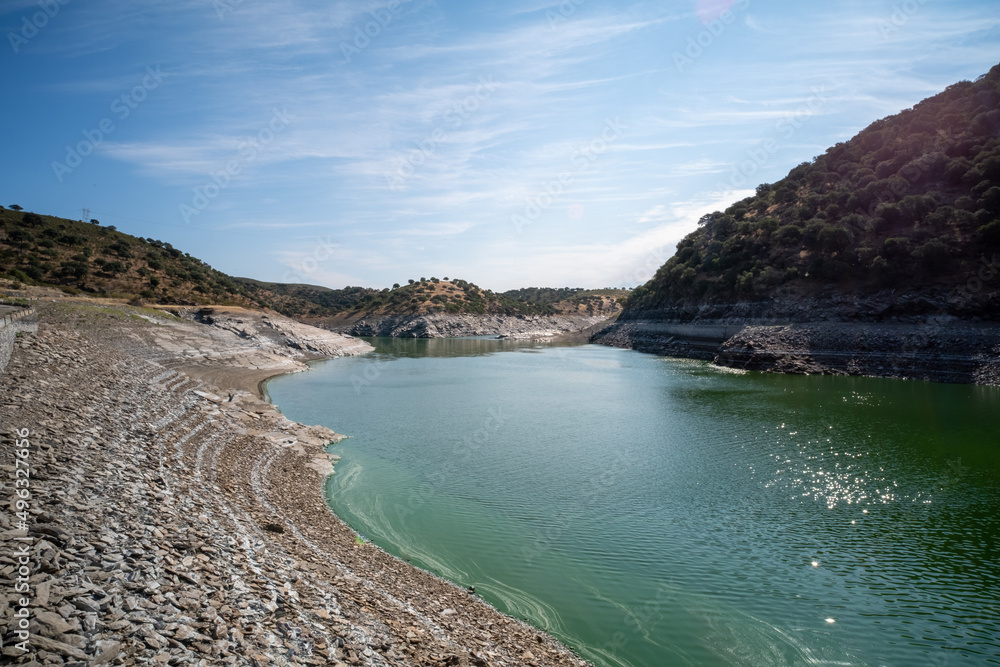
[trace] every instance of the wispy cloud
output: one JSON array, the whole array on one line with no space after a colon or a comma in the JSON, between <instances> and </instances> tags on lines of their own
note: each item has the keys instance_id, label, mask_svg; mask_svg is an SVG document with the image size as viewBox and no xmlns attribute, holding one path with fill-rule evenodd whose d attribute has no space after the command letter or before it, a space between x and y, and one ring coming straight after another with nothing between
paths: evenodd
<instances>
[{"instance_id":1,"label":"wispy cloud","mask_svg":"<svg viewBox=\"0 0 1000 667\"><path fill-rule=\"evenodd\" d=\"M699 19L694 1L673 5L644 0L615 3L573 2L573 12L554 0L515 0L508 4L410 0L386 22L384 0L243 0L221 16L208 0L69 2L19 56L6 58L10 97L31 103L8 105L12 127L22 128L7 147L24 158L4 176L9 188L71 212L84 205L124 212L144 237L143 220L170 216L229 161L240 161L240 174L199 213L196 224L170 226L176 247L205 248L206 259L227 271L277 279L312 252L310 234L335 234L339 261L309 274L314 282L382 285L441 266L495 289L521 283L603 285L644 270L694 226L706 207L725 205L711 194L762 140L780 138L780 145L753 179L777 180L791 167L881 118L995 64L1000 18L987 0L940 5L925 3L886 33L893 6L852 0L834 5L779 2L757 5L717 36ZM110 100L131 88L146 66L159 64L166 75L163 84L55 190L51 164L107 113ZM510 216L567 172L570 176L529 230L518 236ZM241 154L248 140L262 135L275 108L286 109L293 120L249 161ZM5 26L14 27L37 3L9 0L0 9ZM680 74L669 55L700 38L702 53ZM601 148L601 131L610 117L626 127L619 138ZM231 248L205 244L204 235L219 230L242 240ZM792 137L779 125L792 116L797 123ZM580 161L596 145L600 157ZM348 63L344 45L359 49ZM823 89L823 105L814 104L817 89Z\"/></svg>"}]
</instances>

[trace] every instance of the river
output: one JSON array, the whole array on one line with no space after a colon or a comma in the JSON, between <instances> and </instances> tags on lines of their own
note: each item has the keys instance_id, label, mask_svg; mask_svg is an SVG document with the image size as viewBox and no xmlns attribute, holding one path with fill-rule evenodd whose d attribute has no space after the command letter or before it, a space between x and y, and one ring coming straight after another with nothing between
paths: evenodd
<instances>
[{"instance_id":1,"label":"river","mask_svg":"<svg viewBox=\"0 0 1000 667\"><path fill-rule=\"evenodd\" d=\"M314 363L310 372L274 378L266 386L271 399L291 420L324 425L353 437L331 448L343 457L326 488L332 509L367 539L398 556L475 591L499 609L545 629L597 665L813 665L932 666L1000 664L1000 388L866 378L771 375L714 368L708 364L591 345L559 346L478 339L370 339L377 349L367 356Z\"/></svg>"}]
</instances>

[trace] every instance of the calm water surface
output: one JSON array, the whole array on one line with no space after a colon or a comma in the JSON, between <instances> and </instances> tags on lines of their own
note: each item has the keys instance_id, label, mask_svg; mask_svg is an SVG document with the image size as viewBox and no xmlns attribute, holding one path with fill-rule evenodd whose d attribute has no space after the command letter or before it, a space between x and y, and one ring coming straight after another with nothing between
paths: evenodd
<instances>
[{"instance_id":1,"label":"calm water surface","mask_svg":"<svg viewBox=\"0 0 1000 667\"><path fill-rule=\"evenodd\" d=\"M316 363L310 373L274 378L267 387L273 401L293 420L323 424L353 437L331 449L343 457L328 485L329 503L343 519L386 550L475 591L497 607L551 632L597 665L854 665L947 666L1000 664L1000 389L861 378L785 376L721 371L704 364L596 346L552 347L476 339L412 340L372 339L378 349L366 357Z\"/></svg>"}]
</instances>

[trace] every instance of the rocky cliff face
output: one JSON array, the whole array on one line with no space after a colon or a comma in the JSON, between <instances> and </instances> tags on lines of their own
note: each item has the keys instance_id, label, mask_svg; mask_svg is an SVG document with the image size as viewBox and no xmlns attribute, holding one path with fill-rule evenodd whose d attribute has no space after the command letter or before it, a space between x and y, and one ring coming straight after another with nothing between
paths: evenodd
<instances>
[{"instance_id":1,"label":"rocky cliff face","mask_svg":"<svg viewBox=\"0 0 1000 667\"><path fill-rule=\"evenodd\" d=\"M956 320L981 321L1000 321L1000 253L990 258L983 257L979 270L971 272L966 283L958 286L910 289L903 285L872 292L853 292L834 288L808 293L777 289L768 299L714 302L695 299L665 307L625 309L617 319L622 322L631 321L761 323L776 323L832 321L897 322L920 323L943 316Z\"/></svg>"},{"instance_id":2,"label":"rocky cliff face","mask_svg":"<svg viewBox=\"0 0 1000 667\"><path fill-rule=\"evenodd\" d=\"M800 374L829 374L885 377L991 385L1000 385L1000 324L959 322L944 318L916 323L866 323L822 322L791 324L727 323L704 321L697 323L674 323L646 320L619 322L598 333L592 340L599 343L669 356L710 360L717 365L740 369Z\"/></svg>"},{"instance_id":3,"label":"rocky cliff face","mask_svg":"<svg viewBox=\"0 0 1000 667\"><path fill-rule=\"evenodd\" d=\"M580 331L595 326L604 320L604 316L570 315L542 316L538 315L471 315L424 314L389 316L366 319L345 326L344 331L352 335L363 336L426 338L493 335L515 338L542 338Z\"/></svg>"},{"instance_id":4,"label":"rocky cliff face","mask_svg":"<svg viewBox=\"0 0 1000 667\"><path fill-rule=\"evenodd\" d=\"M721 344L714 363L727 367L788 373L861 375L989 385L1000 385L1000 326L929 322L920 325L840 324L831 323L777 326L748 326Z\"/></svg>"}]
</instances>

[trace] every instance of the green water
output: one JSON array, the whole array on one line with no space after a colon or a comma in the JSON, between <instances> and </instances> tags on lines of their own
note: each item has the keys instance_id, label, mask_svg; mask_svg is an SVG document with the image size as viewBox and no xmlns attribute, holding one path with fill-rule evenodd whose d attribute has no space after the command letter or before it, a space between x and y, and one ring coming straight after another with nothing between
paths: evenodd
<instances>
[{"instance_id":1,"label":"green water","mask_svg":"<svg viewBox=\"0 0 1000 667\"><path fill-rule=\"evenodd\" d=\"M1000 664L1000 389L861 378L785 376L721 371L704 364L597 346L549 347L485 340L375 340L376 352L365 357L317 363L309 373L275 378L267 387L274 402L293 420L323 424L354 437L332 448L343 457L327 488L331 505L349 524L390 552L476 591L496 607L551 632L597 665L829 665L944 666Z\"/></svg>"}]
</instances>

